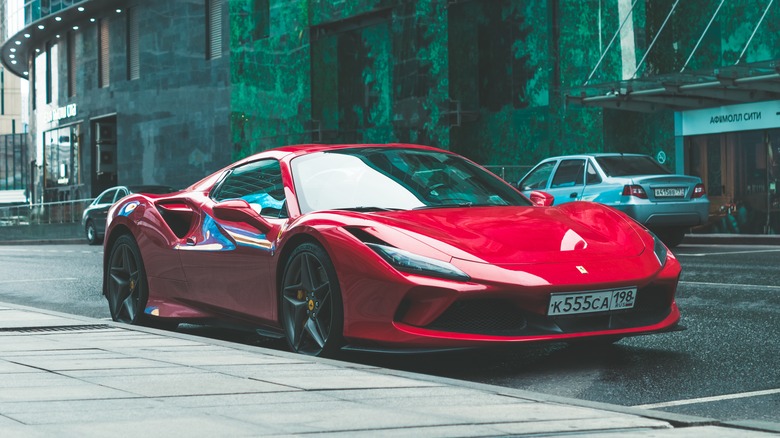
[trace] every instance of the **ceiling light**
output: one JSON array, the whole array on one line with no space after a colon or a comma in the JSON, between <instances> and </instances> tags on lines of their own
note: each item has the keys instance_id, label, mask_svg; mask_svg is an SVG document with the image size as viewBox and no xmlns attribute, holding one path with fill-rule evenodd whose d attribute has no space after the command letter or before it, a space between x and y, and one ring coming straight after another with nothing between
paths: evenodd
<instances>
[{"instance_id":1,"label":"ceiling light","mask_svg":"<svg viewBox=\"0 0 780 438\"><path fill-rule=\"evenodd\" d=\"M25 33L24 36L25 38L29 38L32 36L28 33Z\"/></svg>"},{"instance_id":2,"label":"ceiling light","mask_svg":"<svg viewBox=\"0 0 780 438\"><path fill-rule=\"evenodd\" d=\"M16 60L12 60L11 63L15 65L16 63L17 65L17 61Z\"/></svg>"},{"instance_id":3,"label":"ceiling light","mask_svg":"<svg viewBox=\"0 0 780 438\"><path fill-rule=\"evenodd\" d=\"M93 23L97 20L94 18L90 18L90 22L94 22Z\"/></svg>"},{"instance_id":4,"label":"ceiling light","mask_svg":"<svg viewBox=\"0 0 780 438\"><path fill-rule=\"evenodd\" d=\"M82 12L86 9L82 6L81 6L77 8L79 12Z\"/></svg>"},{"instance_id":5,"label":"ceiling light","mask_svg":"<svg viewBox=\"0 0 780 438\"><path fill-rule=\"evenodd\" d=\"M79 28L79 26L73 26L72 29L74 30L78 30Z\"/></svg>"},{"instance_id":6,"label":"ceiling light","mask_svg":"<svg viewBox=\"0 0 780 438\"><path fill-rule=\"evenodd\" d=\"M28 71L24 71L23 74L26 76L29 74Z\"/></svg>"},{"instance_id":7,"label":"ceiling light","mask_svg":"<svg viewBox=\"0 0 780 438\"><path fill-rule=\"evenodd\" d=\"M60 37L59 33L58 35L57 33L56 38L59 39Z\"/></svg>"},{"instance_id":8,"label":"ceiling light","mask_svg":"<svg viewBox=\"0 0 780 438\"><path fill-rule=\"evenodd\" d=\"M120 13L123 11L120 9L116 9L116 13Z\"/></svg>"},{"instance_id":9,"label":"ceiling light","mask_svg":"<svg viewBox=\"0 0 780 438\"><path fill-rule=\"evenodd\" d=\"M46 27L44 25L40 24L36 27L38 27L38 29L42 30Z\"/></svg>"},{"instance_id":10,"label":"ceiling light","mask_svg":"<svg viewBox=\"0 0 780 438\"><path fill-rule=\"evenodd\" d=\"M16 42L15 40L15 44L17 45L21 45L21 42L17 40Z\"/></svg>"},{"instance_id":11,"label":"ceiling light","mask_svg":"<svg viewBox=\"0 0 780 438\"><path fill-rule=\"evenodd\" d=\"M59 21L58 22L62 20L62 17L58 16L56 18L55 16L55 21Z\"/></svg>"},{"instance_id":12,"label":"ceiling light","mask_svg":"<svg viewBox=\"0 0 780 438\"><path fill-rule=\"evenodd\" d=\"M16 48L11 48L9 49L12 53L15 52L16 52Z\"/></svg>"},{"instance_id":13,"label":"ceiling light","mask_svg":"<svg viewBox=\"0 0 780 438\"><path fill-rule=\"evenodd\" d=\"M10 59L14 59L15 57L15 55L14 54L10 54L8 55Z\"/></svg>"}]
</instances>

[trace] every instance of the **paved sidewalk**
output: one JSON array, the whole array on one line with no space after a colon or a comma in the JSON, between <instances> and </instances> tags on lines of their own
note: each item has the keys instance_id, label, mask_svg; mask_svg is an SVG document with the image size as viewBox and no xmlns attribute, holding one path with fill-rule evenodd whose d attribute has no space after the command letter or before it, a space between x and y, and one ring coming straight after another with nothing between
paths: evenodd
<instances>
[{"instance_id":1,"label":"paved sidewalk","mask_svg":"<svg viewBox=\"0 0 780 438\"><path fill-rule=\"evenodd\" d=\"M304 356L238 344L0 303L0 437L97 437L114 436L172 437L336 436L410 436L419 437L543 435L547 436L726 437L779 436L775 424L721 424L714 420L559 398L535 393Z\"/></svg>"}]
</instances>

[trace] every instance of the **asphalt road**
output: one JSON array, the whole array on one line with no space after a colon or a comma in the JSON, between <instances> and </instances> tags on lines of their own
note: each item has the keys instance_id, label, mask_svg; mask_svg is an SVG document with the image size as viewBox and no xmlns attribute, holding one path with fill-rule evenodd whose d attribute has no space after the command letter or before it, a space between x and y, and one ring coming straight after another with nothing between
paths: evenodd
<instances>
[{"instance_id":1,"label":"asphalt road","mask_svg":"<svg viewBox=\"0 0 780 438\"><path fill-rule=\"evenodd\" d=\"M615 345L596 349L554 344L521 347L510 350L470 352L417 356L397 356L349 353L344 359L389 367L576 398L728 420L752 420L780 422L780 257L780 246L704 246L682 245L674 251L684 267L677 298L687 331L625 339ZM109 318L106 302L100 294L102 248L83 245L32 245L28 246L0 246L0 301L99 318ZM183 325L182 331L282 349L284 344L241 333Z\"/></svg>"}]
</instances>

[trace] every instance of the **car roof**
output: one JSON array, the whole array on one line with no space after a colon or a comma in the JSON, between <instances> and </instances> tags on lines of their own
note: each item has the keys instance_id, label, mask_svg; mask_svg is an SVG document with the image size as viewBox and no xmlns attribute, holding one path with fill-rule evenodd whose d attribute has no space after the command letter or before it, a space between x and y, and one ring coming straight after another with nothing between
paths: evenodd
<instances>
[{"instance_id":1,"label":"car roof","mask_svg":"<svg viewBox=\"0 0 780 438\"><path fill-rule=\"evenodd\" d=\"M646 157L653 158L647 154L631 153L603 152L595 152L593 153L586 153L563 155L551 157L542 161L556 160L560 159L575 158L587 158L591 157L595 158L602 157Z\"/></svg>"},{"instance_id":2,"label":"car roof","mask_svg":"<svg viewBox=\"0 0 780 438\"><path fill-rule=\"evenodd\" d=\"M278 158L282 156L291 155L301 155L326 151L345 149L362 148L407 148L423 150L447 152L448 151L430 146L402 143L391 143L377 144L369 143L363 144L358 143L354 144L308 144L288 145L262 151L245 158L240 162L249 162L261 156L267 156L271 153Z\"/></svg>"}]
</instances>

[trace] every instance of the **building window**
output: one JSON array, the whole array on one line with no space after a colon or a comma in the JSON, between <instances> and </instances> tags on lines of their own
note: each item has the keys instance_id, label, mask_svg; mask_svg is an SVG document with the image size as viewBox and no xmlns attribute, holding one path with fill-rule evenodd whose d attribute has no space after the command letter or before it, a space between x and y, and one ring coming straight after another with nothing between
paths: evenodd
<instances>
[{"instance_id":1,"label":"building window","mask_svg":"<svg viewBox=\"0 0 780 438\"><path fill-rule=\"evenodd\" d=\"M109 23L107 19L102 19L99 21L98 36L98 81L99 79L98 87L103 88L108 87L110 83L109 68Z\"/></svg>"},{"instance_id":2,"label":"building window","mask_svg":"<svg viewBox=\"0 0 780 438\"><path fill-rule=\"evenodd\" d=\"M213 59L222 57L222 10L223 0L206 0L206 59Z\"/></svg>"},{"instance_id":3,"label":"building window","mask_svg":"<svg viewBox=\"0 0 780 438\"><path fill-rule=\"evenodd\" d=\"M254 26L252 34L254 40L257 40L267 38L270 34L270 0L254 0L254 6L253 10L254 20Z\"/></svg>"},{"instance_id":4,"label":"building window","mask_svg":"<svg viewBox=\"0 0 780 438\"><path fill-rule=\"evenodd\" d=\"M52 59L52 45L49 41L47 44L46 42L45 61L45 103L52 103L52 68L53 64Z\"/></svg>"},{"instance_id":5,"label":"building window","mask_svg":"<svg viewBox=\"0 0 780 438\"><path fill-rule=\"evenodd\" d=\"M139 28L136 8L132 8L127 10L127 76L128 80L134 80L139 79L140 75L139 54Z\"/></svg>"},{"instance_id":6,"label":"building window","mask_svg":"<svg viewBox=\"0 0 780 438\"><path fill-rule=\"evenodd\" d=\"M67 39L67 70L68 74L67 81L67 88L68 96L71 97L75 96L76 92L76 59L75 40L75 36L73 33L69 33Z\"/></svg>"}]
</instances>

